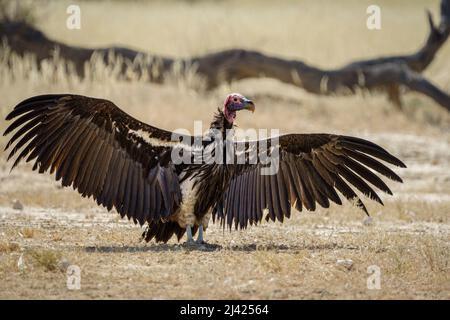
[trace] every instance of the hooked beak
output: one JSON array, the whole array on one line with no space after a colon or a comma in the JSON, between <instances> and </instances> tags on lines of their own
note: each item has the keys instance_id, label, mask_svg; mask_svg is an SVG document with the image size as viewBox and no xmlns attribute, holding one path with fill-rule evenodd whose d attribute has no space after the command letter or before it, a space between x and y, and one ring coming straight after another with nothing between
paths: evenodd
<instances>
[{"instance_id":1,"label":"hooked beak","mask_svg":"<svg viewBox=\"0 0 450 320\"><path fill-rule=\"evenodd\" d=\"M244 109L252 111L252 114L255 110L255 105L252 100L246 99L245 98L244 103L243 109Z\"/></svg>"}]
</instances>

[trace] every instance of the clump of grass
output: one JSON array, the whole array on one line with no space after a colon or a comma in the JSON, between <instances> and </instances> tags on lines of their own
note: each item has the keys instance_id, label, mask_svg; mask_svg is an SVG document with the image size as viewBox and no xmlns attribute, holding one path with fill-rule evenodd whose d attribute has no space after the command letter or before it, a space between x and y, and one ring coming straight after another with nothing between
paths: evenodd
<instances>
[{"instance_id":1,"label":"clump of grass","mask_svg":"<svg viewBox=\"0 0 450 320\"><path fill-rule=\"evenodd\" d=\"M63 235L60 233L56 233L58 234L54 234L52 237L52 241L53 241L57 242L62 240L63 239Z\"/></svg>"},{"instance_id":2,"label":"clump of grass","mask_svg":"<svg viewBox=\"0 0 450 320\"><path fill-rule=\"evenodd\" d=\"M21 248L20 247L17 243L11 242L0 242L0 253L9 253L17 251Z\"/></svg>"},{"instance_id":3,"label":"clump of grass","mask_svg":"<svg viewBox=\"0 0 450 320\"><path fill-rule=\"evenodd\" d=\"M33 5L32 1L26 0L18 1L4 0L0 0L0 20L24 22L29 24L33 24L37 22L37 17L33 9Z\"/></svg>"},{"instance_id":4,"label":"clump of grass","mask_svg":"<svg viewBox=\"0 0 450 320\"><path fill-rule=\"evenodd\" d=\"M197 73L198 65L193 63L184 64L179 60L174 63L171 70L165 77L165 83L166 83L184 91L193 91L200 92L205 90L206 86L206 81Z\"/></svg>"},{"instance_id":5,"label":"clump of grass","mask_svg":"<svg viewBox=\"0 0 450 320\"><path fill-rule=\"evenodd\" d=\"M44 268L46 271L50 271L52 272L58 270L58 263L61 256L60 253L52 250L33 250L29 252L29 253L37 265Z\"/></svg>"},{"instance_id":6,"label":"clump of grass","mask_svg":"<svg viewBox=\"0 0 450 320\"><path fill-rule=\"evenodd\" d=\"M30 239L35 237L36 233L35 229L27 227L25 228L23 228L20 233L24 237L22 238Z\"/></svg>"}]
</instances>

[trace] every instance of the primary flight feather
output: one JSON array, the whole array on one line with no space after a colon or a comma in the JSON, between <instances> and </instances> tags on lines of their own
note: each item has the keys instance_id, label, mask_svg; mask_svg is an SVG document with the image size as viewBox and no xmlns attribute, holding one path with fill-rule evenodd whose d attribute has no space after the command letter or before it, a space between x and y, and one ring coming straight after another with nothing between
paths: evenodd
<instances>
[{"instance_id":1,"label":"primary flight feather","mask_svg":"<svg viewBox=\"0 0 450 320\"><path fill-rule=\"evenodd\" d=\"M11 149L8 160L17 154L13 168L23 159L34 162L33 170L54 173L63 186L71 186L83 196L91 197L109 210L114 207L120 215L147 227L143 235L144 239L166 242L175 235L179 240L187 231L188 243L194 242L193 237L198 231L197 243L203 242L203 233L212 217L231 227L244 228L265 219L282 221L291 214L291 208L315 210L317 204L326 208L332 203L342 204L339 194L353 201L367 213L366 208L354 189L382 204L381 200L374 188L392 194L391 190L376 173L401 183L402 179L382 162L404 167L404 163L379 146L361 138L328 134L289 134L280 136L275 146L272 139L253 141L232 141L233 147L243 152L234 154L232 160L242 155L247 161L243 163L236 161L211 162L203 160L193 161L206 150L228 147L208 133L202 137L184 136L148 125L130 116L110 101L77 95L63 94L35 96L19 103L5 119L13 121L3 134L14 133L4 149ZM225 140L240 110L255 110L254 102L237 93L228 96L211 123L210 131L218 132ZM278 152L276 173L262 174L262 169L269 166L258 157L250 162L251 155L271 154L276 147ZM172 158L174 153L183 155L192 161L179 163Z\"/></svg>"}]
</instances>

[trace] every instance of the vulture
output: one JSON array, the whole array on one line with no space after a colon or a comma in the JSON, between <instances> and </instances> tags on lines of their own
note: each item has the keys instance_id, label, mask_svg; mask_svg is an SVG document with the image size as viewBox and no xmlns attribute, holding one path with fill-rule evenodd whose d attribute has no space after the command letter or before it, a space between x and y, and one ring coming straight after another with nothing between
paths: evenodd
<instances>
[{"instance_id":1,"label":"vulture","mask_svg":"<svg viewBox=\"0 0 450 320\"><path fill-rule=\"evenodd\" d=\"M111 101L73 94L54 94L35 96L21 102L7 115L6 120L13 121L3 135L13 134L4 150L11 149L7 160L17 155L11 170L22 160L33 163L32 169L42 173L49 171L64 186L71 186L84 197L90 197L110 211L113 207L122 216L144 227L143 239L147 241L166 242L175 235L179 241L186 232L188 244L204 244L203 234L211 220L231 229L245 229L250 225L261 223L262 219L282 222L291 216L291 209L314 211L318 205L327 209L331 202L342 205L341 196L352 201L367 214L367 210L356 191L371 199L383 204L375 188L392 195L391 191L379 175L402 183L401 178L384 163L406 168L404 163L377 144L357 137L331 134L287 134L263 139L249 140L232 138L237 112L243 110L255 111L255 103L237 92L228 95L213 117L210 127L203 135L195 136L168 131L143 123L123 111ZM211 155L208 159L203 156L209 150Z\"/></svg>"}]
</instances>

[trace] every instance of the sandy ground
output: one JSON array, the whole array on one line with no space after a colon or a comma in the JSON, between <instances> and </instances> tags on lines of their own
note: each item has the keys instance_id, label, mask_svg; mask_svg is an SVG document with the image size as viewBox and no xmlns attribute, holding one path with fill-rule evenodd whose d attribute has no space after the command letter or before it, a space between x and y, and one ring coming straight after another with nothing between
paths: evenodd
<instances>
[{"instance_id":1,"label":"sandy ground","mask_svg":"<svg viewBox=\"0 0 450 320\"><path fill-rule=\"evenodd\" d=\"M212 226L205 235L210 245L194 250L172 241L167 244L144 243L140 241L140 228L112 213L107 213L68 189L62 190L50 177L32 172L27 167L9 174L4 165L0 175L1 186L0 209L0 298L144 298L155 299L178 298L284 299L389 298L417 298L450 299L450 208L449 143L428 141L422 137L397 135L391 142L391 149L398 150L410 168L401 171L405 184L393 184L394 197L383 197L385 208L369 202L372 219L370 223L361 212L349 204L313 213L298 213L283 225L276 223L267 223L241 231L225 231L218 225ZM67 268L70 264L81 268L81 290L68 290L67 285ZM380 289L372 289L367 284L373 265L380 268ZM31 205L17 211L7 204L16 198ZM417 153L423 143L432 151ZM371 137L381 143L387 138L382 135ZM442 160L429 163L433 157ZM39 205L40 200L47 205Z\"/></svg>"},{"instance_id":2,"label":"sandy ground","mask_svg":"<svg viewBox=\"0 0 450 320\"><path fill-rule=\"evenodd\" d=\"M283 224L267 223L241 231L228 231L215 224L206 231L206 239L210 245L195 251L173 241L166 244L140 242L141 228L96 205L91 199L83 199L71 189L62 189L52 176L33 173L30 165L21 165L10 173L5 153L0 152L0 299L19 298L113 298L164 299L169 298L248 299L384 299L450 299L450 114L422 96L410 93L403 94L404 110L395 109L382 94L361 93L351 97L318 97L271 80L245 80L222 86L211 92L195 91L195 79L181 77L162 85L147 84L140 81L125 83L116 78L113 70L93 61L86 80L62 72L57 59L46 61L40 71L31 58L24 59L14 58L11 70L5 65L7 49L0 47L0 133L6 128L5 115L21 100L36 94L70 92L109 99L140 120L165 129L192 128L194 119L209 125L213 113L229 92L240 92L256 101L256 113L239 115L238 123L241 128L279 128L281 133L326 132L359 136L380 144L405 162L409 168L395 170L404 180L403 184L386 181L394 193L393 197L382 195L385 207L366 200L372 219L369 223L363 213L348 203L325 210L297 213ZM374 33L365 27L366 9L370 0L320 1L305 0L273 2L232 1L206 2L159 1L108 2L106 11L104 2L82 1L82 30L72 31L65 27L67 1L34 2L41 18L36 24L52 37L73 45L92 46L118 44L173 56L187 56L232 47L244 47L282 56L297 58L317 66L334 68L353 60L388 54L403 54L415 50L428 33L424 10L429 7L436 17L439 1L381 1L383 29ZM425 75L446 91L450 91L450 42L447 42L427 71ZM80 290L69 290L67 284L68 266L78 266L81 272ZM6 138L0 137L0 151L6 145ZM24 209L13 209L16 198Z\"/></svg>"}]
</instances>

